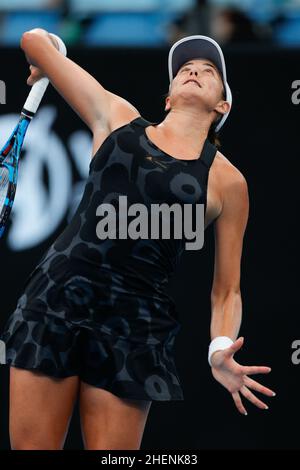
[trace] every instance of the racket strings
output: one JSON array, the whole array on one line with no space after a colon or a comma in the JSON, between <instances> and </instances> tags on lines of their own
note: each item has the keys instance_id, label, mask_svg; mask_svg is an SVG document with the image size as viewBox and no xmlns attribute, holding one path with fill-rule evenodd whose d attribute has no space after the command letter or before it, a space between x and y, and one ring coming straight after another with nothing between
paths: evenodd
<instances>
[{"instance_id":1,"label":"racket strings","mask_svg":"<svg viewBox=\"0 0 300 470\"><path fill-rule=\"evenodd\" d=\"M5 204L6 199L7 197L9 185L9 171L7 167L1 164L0 169L0 208L2 208Z\"/></svg>"},{"instance_id":2,"label":"racket strings","mask_svg":"<svg viewBox=\"0 0 300 470\"><path fill-rule=\"evenodd\" d=\"M27 129L32 117L21 114L19 121L7 142L0 151L0 238L2 237L11 212L16 192L18 169L18 165L23 143Z\"/></svg>"}]
</instances>

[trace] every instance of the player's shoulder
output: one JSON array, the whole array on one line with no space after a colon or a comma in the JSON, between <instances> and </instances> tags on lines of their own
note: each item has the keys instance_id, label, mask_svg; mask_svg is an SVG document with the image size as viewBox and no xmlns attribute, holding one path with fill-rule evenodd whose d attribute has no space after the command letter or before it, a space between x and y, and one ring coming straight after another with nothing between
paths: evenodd
<instances>
[{"instance_id":1,"label":"player's shoulder","mask_svg":"<svg viewBox=\"0 0 300 470\"><path fill-rule=\"evenodd\" d=\"M107 125L110 132L111 132L129 123L133 120L141 116L140 112L130 102L123 98L110 92L109 93L111 102L110 107L110 112L107 117Z\"/></svg>"},{"instance_id":2,"label":"player's shoulder","mask_svg":"<svg viewBox=\"0 0 300 470\"><path fill-rule=\"evenodd\" d=\"M215 157L214 168L216 176L226 187L231 186L238 187L238 186L242 187L247 188L247 181L243 173L234 165L230 161L223 153L218 150Z\"/></svg>"}]
</instances>

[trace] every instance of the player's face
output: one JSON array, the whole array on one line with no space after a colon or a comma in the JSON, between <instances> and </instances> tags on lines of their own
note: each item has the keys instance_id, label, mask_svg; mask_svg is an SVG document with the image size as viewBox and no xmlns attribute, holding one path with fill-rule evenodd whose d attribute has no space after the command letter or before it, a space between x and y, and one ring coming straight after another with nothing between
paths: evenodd
<instances>
[{"instance_id":1,"label":"player's face","mask_svg":"<svg viewBox=\"0 0 300 470\"><path fill-rule=\"evenodd\" d=\"M223 83L219 72L215 65L210 61L206 59L194 59L187 62L181 66L177 74L174 78L172 82L171 88L166 110L178 101L195 104L195 100L199 101L206 106L208 110L214 109L217 104L222 100Z\"/></svg>"}]
</instances>

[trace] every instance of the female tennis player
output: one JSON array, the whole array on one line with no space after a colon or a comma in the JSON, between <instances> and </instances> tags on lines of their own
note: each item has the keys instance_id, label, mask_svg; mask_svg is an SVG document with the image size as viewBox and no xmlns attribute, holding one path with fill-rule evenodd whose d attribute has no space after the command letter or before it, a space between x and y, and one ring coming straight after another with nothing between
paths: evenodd
<instances>
[{"instance_id":1,"label":"female tennis player","mask_svg":"<svg viewBox=\"0 0 300 470\"><path fill-rule=\"evenodd\" d=\"M102 204L114 208L118 214L119 196L126 196L129 208L138 203L150 208L155 204L203 204L205 209L205 227L214 222L215 234L215 267L211 298L212 311L209 359L213 377L229 391L240 413L246 414L241 395L263 410L268 407L252 391L273 397L274 392L252 379L249 375L269 373L271 368L263 366L242 366L233 357L243 344L243 337L237 339L241 321L242 307L240 287L240 267L243 239L248 216L248 192L245 178L216 147L214 137L227 118L231 107L231 93L227 81L224 57L218 44L208 37L196 36L184 38L173 45L169 54L170 89L165 102L166 117L159 123L150 123L141 116L138 110L123 98L110 92L78 65L58 52L56 42L45 30L35 29L23 34L21 46L30 64L31 74L27 82L31 85L42 76L47 76L57 90L91 130L93 137L93 155L83 197L71 222L44 255L27 280L15 311L8 320L1 338L6 342L7 362L10 366L10 436L12 449L62 449L75 402L79 396L83 441L86 449L139 449L152 400L163 401L184 399L174 360L174 340L181 326L173 300L165 291L167 280L174 271L184 248L184 238L99 237L97 229ZM142 70L138 79L147 82Z\"/></svg>"}]
</instances>

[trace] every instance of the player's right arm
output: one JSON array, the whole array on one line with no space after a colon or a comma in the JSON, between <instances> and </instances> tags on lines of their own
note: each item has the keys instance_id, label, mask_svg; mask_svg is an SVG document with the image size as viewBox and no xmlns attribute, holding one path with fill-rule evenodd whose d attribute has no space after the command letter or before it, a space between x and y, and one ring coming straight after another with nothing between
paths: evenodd
<instances>
[{"instance_id":1,"label":"player's right arm","mask_svg":"<svg viewBox=\"0 0 300 470\"><path fill-rule=\"evenodd\" d=\"M48 77L53 86L65 100L86 124L90 129L94 135L102 136L100 140L115 129L131 121L140 115L136 108L124 99L108 91L93 77L76 63L59 52L55 46L53 40L45 30L41 29L34 29L23 34L21 41L21 47L25 53L28 61L32 66L31 68L32 76L34 76L34 70ZM33 85L33 80L29 80L28 83Z\"/></svg>"}]
</instances>

